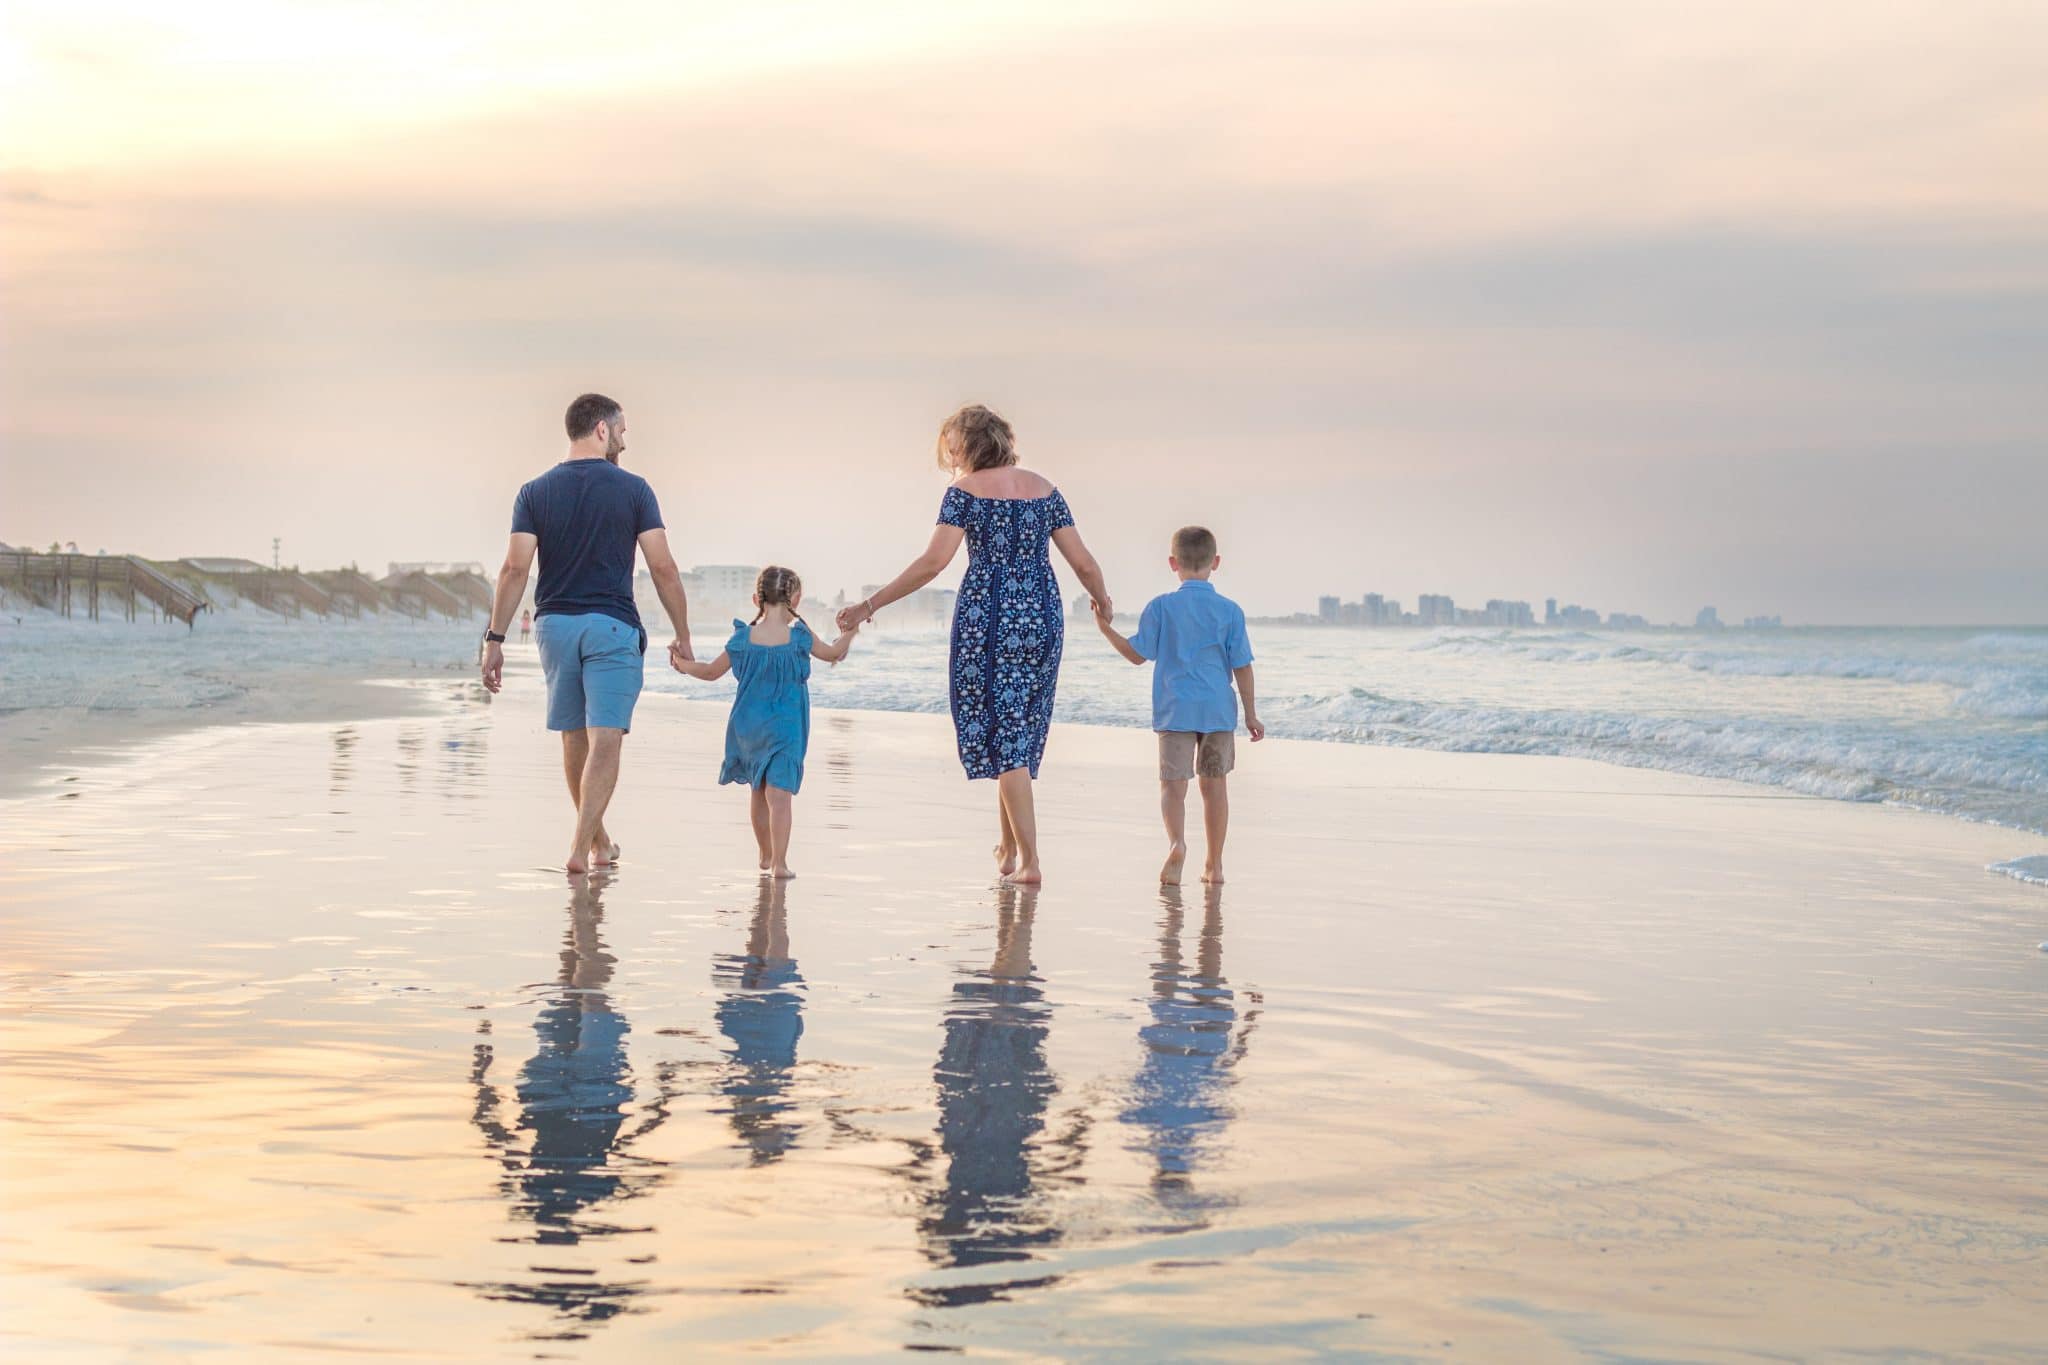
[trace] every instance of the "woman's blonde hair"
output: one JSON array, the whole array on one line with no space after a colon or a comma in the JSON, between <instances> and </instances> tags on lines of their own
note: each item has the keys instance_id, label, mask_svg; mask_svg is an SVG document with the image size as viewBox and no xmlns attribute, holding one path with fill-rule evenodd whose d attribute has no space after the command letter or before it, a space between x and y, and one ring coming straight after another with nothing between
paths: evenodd
<instances>
[{"instance_id":1,"label":"woman's blonde hair","mask_svg":"<svg viewBox=\"0 0 2048 1365\"><path fill-rule=\"evenodd\" d=\"M803 620L795 610L794 602L801 596L802 587L800 577L790 568L772 565L763 569L758 577L755 593L758 610L753 623L758 624L763 618L768 607L772 605L786 606L797 620Z\"/></svg>"},{"instance_id":2,"label":"woman's blonde hair","mask_svg":"<svg viewBox=\"0 0 2048 1365\"><path fill-rule=\"evenodd\" d=\"M939 430L936 446L937 459L941 468L961 473L1011 466L1018 462L1014 432L1007 421L984 405L972 404L961 408L946 419Z\"/></svg>"}]
</instances>

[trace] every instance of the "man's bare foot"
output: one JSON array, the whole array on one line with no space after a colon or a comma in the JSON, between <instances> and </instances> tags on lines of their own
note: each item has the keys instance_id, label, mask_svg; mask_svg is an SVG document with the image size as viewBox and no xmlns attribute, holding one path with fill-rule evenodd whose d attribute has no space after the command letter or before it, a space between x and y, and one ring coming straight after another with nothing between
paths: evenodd
<instances>
[{"instance_id":1,"label":"man's bare foot","mask_svg":"<svg viewBox=\"0 0 2048 1365\"><path fill-rule=\"evenodd\" d=\"M1182 880L1182 872L1187 850L1185 843L1176 842L1170 845L1169 853L1160 870L1160 881L1162 885L1179 885Z\"/></svg>"},{"instance_id":2,"label":"man's bare foot","mask_svg":"<svg viewBox=\"0 0 2048 1365\"><path fill-rule=\"evenodd\" d=\"M772 868L772 877L776 880L794 879L796 875L786 864L779 864Z\"/></svg>"},{"instance_id":3,"label":"man's bare foot","mask_svg":"<svg viewBox=\"0 0 2048 1365\"><path fill-rule=\"evenodd\" d=\"M1212 863L1205 866L1201 879L1204 884L1215 886L1221 886L1225 880L1221 865Z\"/></svg>"},{"instance_id":4,"label":"man's bare foot","mask_svg":"<svg viewBox=\"0 0 2048 1365\"><path fill-rule=\"evenodd\" d=\"M1016 849L999 844L992 851L998 864L999 875L1007 880L1017 868L1018 862Z\"/></svg>"},{"instance_id":5,"label":"man's bare foot","mask_svg":"<svg viewBox=\"0 0 2048 1365\"><path fill-rule=\"evenodd\" d=\"M1039 885L1042 881L1042 872L1036 863L1020 866L1014 871L1003 874L1002 881L1015 885Z\"/></svg>"}]
</instances>

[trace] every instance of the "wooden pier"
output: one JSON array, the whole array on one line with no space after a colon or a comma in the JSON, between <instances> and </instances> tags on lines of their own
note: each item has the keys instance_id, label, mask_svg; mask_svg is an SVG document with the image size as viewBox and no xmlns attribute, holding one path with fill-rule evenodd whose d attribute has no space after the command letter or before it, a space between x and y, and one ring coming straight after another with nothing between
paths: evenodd
<instances>
[{"instance_id":1,"label":"wooden pier","mask_svg":"<svg viewBox=\"0 0 2048 1365\"><path fill-rule=\"evenodd\" d=\"M48 554L12 550L0 552L0 580L16 586L40 604L67 617L73 616L75 601L81 597L88 619L99 620L103 595L111 597L123 607L127 621L137 619L140 600L151 601L166 617L183 621L190 629L198 612L211 608L211 601L138 556L67 554Z\"/></svg>"}]
</instances>

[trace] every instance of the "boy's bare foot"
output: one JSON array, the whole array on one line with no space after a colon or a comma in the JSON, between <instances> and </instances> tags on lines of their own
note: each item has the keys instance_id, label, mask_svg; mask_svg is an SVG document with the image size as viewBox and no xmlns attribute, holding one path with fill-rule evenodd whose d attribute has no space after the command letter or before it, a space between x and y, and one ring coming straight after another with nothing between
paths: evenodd
<instances>
[{"instance_id":1,"label":"boy's bare foot","mask_svg":"<svg viewBox=\"0 0 2048 1365\"><path fill-rule=\"evenodd\" d=\"M1034 863L1021 866L1014 871L1004 873L1002 880L1012 885L1039 885L1042 881L1042 873L1039 867Z\"/></svg>"},{"instance_id":2,"label":"boy's bare foot","mask_svg":"<svg viewBox=\"0 0 2048 1365\"><path fill-rule=\"evenodd\" d=\"M1215 886L1221 886L1225 880L1221 864L1212 863L1205 866L1201 879L1204 884Z\"/></svg>"},{"instance_id":3,"label":"boy's bare foot","mask_svg":"<svg viewBox=\"0 0 2048 1365\"><path fill-rule=\"evenodd\" d=\"M1170 851L1160 870L1160 881L1162 885L1179 885L1182 880L1182 872L1187 850L1185 843L1176 842L1170 845Z\"/></svg>"},{"instance_id":4,"label":"boy's bare foot","mask_svg":"<svg viewBox=\"0 0 2048 1365\"><path fill-rule=\"evenodd\" d=\"M772 868L772 877L776 880L794 879L796 875L787 865L777 865Z\"/></svg>"},{"instance_id":5,"label":"boy's bare foot","mask_svg":"<svg viewBox=\"0 0 2048 1365\"><path fill-rule=\"evenodd\" d=\"M998 865L999 875L1007 880L1017 868L1017 854L1015 849L999 844L993 848L993 853Z\"/></svg>"}]
</instances>

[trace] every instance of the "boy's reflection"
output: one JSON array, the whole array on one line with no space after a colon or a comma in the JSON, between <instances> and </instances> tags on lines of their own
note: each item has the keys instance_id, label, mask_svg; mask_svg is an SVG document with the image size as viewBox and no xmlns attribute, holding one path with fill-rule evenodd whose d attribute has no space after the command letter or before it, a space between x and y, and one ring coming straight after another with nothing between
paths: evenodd
<instances>
[{"instance_id":1,"label":"boy's reflection","mask_svg":"<svg viewBox=\"0 0 2048 1365\"><path fill-rule=\"evenodd\" d=\"M1146 1051L1121 1120L1140 1129L1140 1146L1154 1159L1153 1194L1164 1206L1195 1217L1225 1201L1196 1196L1189 1179L1232 1116L1227 1093L1258 1017L1258 1009L1247 1011L1240 1029L1235 999L1222 970L1222 887L1204 887L1204 915L1193 972L1189 971L1181 948L1185 911L1179 886L1161 889L1160 956L1152 972L1151 1021L1139 1032Z\"/></svg>"},{"instance_id":2,"label":"boy's reflection","mask_svg":"<svg viewBox=\"0 0 2048 1365\"><path fill-rule=\"evenodd\" d=\"M929 1260L942 1267L964 1267L1030 1259L1034 1248L1055 1242L1062 1233L1052 1221L1038 1183L1049 1174L1037 1143L1056 1084L1044 1057L1050 1014L1031 964L1031 940L1037 890L1004 885L998 891L997 941L992 965L955 984L935 1076L939 1111L939 1148L947 1164L943 1186L927 1189L919 1228ZM1055 1275L1027 1279L918 1288L911 1295L931 1307L952 1307L999 1299L1008 1291L1051 1283Z\"/></svg>"},{"instance_id":3,"label":"boy's reflection","mask_svg":"<svg viewBox=\"0 0 2048 1365\"><path fill-rule=\"evenodd\" d=\"M601 939L603 875L591 875L571 889L570 916L557 978L535 1018L536 1051L521 1069L514 1090L518 1114L510 1128L499 1116L504 1098L487 1076L494 1057L490 1044L478 1044L472 1077L478 1100L473 1118L496 1153L505 1174L501 1184L516 1216L535 1225L531 1240L543 1246L569 1246L632 1229L588 1216L603 1201L638 1197L659 1178L659 1167L629 1155L632 1142L661 1124L674 1083L671 1067L656 1068L657 1099L633 1128L622 1133L635 1092L623 1042L630 1026L605 993L616 963ZM560 1267L535 1266L535 1270L555 1277L533 1283L493 1283L474 1285L485 1297L544 1304L583 1321L601 1321L625 1309L643 1282L606 1283L598 1276L563 1278Z\"/></svg>"},{"instance_id":4,"label":"boy's reflection","mask_svg":"<svg viewBox=\"0 0 2048 1365\"><path fill-rule=\"evenodd\" d=\"M735 1132L751 1148L753 1165L771 1163L793 1146L801 1126L786 1116L796 1108L788 1093L803 1025L803 981L790 954L786 907L787 880L764 879L754 911L746 955L720 955L714 959L713 979L724 991L716 1010L717 1026L733 1045L722 1091L731 1103L726 1113Z\"/></svg>"}]
</instances>

